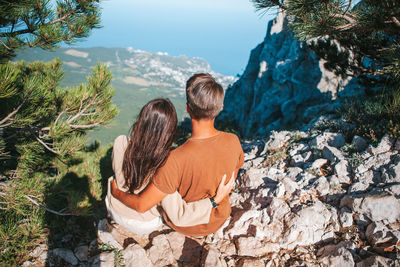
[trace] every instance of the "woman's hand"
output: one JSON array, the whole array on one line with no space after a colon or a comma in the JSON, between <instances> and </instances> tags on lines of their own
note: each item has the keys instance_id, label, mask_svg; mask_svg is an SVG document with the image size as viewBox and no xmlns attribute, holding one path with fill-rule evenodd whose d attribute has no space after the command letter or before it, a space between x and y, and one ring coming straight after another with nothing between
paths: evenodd
<instances>
[{"instance_id":1,"label":"woman's hand","mask_svg":"<svg viewBox=\"0 0 400 267\"><path fill-rule=\"evenodd\" d=\"M214 198L215 202L219 204L225 197L229 195L229 194L233 188L235 183L235 179L234 174L236 172L233 172L231 178L227 184L225 184L226 178L226 173L223 177L217 189L217 190L216 194Z\"/></svg>"}]
</instances>

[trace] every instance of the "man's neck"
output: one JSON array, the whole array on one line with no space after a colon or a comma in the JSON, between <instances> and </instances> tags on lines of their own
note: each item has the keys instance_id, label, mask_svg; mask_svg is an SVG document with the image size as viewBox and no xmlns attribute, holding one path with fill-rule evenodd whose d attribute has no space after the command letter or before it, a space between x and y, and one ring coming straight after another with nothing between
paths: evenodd
<instances>
[{"instance_id":1,"label":"man's neck","mask_svg":"<svg viewBox=\"0 0 400 267\"><path fill-rule=\"evenodd\" d=\"M199 120L195 119L191 119L192 125L192 139L203 139L215 136L220 132L214 128L214 120L216 119L208 120L203 119Z\"/></svg>"}]
</instances>

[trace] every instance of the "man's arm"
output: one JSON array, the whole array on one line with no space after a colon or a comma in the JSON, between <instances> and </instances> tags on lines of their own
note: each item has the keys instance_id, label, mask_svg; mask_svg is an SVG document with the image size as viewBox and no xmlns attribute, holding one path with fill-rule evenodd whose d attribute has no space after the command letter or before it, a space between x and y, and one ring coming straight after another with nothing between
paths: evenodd
<instances>
[{"instance_id":1,"label":"man's arm","mask_svg":"<svg viewBox=\"0 0 400 267\"><path fill-rule=\"evenodd\" d=\"M161 191L151 182L141 193L137 195L125 192L118 189L114 178L111 184L111 192L113 196L127 206L141 213L146 212L162 200L167 194Z\"/></svg>"}]
</instances>

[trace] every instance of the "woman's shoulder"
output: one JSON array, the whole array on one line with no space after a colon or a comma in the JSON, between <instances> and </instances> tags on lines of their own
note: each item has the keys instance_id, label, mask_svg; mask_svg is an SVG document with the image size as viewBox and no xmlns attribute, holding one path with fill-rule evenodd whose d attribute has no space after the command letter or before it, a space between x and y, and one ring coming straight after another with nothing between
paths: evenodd
<instances>
[{"instance_id":1,"label":"woman's shoulder","mask_svg":"<svg viewBox=\"0 0 400 267\"><path fill-rule=\"evenodd\" d=\"M129 140L127 136L125 135L121 135L116 138L115 137L113 148L114 146L114 150L117 149L122 149L124 150L128 144Z\"/></svg>"}]
</instances>

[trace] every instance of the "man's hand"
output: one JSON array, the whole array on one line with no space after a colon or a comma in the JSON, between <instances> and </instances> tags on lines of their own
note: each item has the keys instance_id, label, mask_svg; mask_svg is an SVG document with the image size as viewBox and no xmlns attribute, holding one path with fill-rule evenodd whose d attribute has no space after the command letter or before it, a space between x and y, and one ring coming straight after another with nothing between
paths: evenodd
<instances>
[{"instance_id":1,"label":"man's hand","mask_svg":"<svg viewBox=\"0 0 400 267\"><path fill-rule=\"evenodd\" d=\"M219 204L225 197L229 195L229 194L233 188L235 183L235 178L234 176L235 172L233 172L231 178L227 184L225 184L226 179L226 175L225 173L217 189L217 192L215 197L214 198L215 202Z\"/></svg>"}]
</instances>

